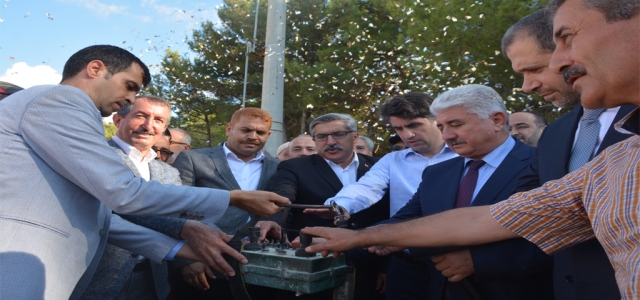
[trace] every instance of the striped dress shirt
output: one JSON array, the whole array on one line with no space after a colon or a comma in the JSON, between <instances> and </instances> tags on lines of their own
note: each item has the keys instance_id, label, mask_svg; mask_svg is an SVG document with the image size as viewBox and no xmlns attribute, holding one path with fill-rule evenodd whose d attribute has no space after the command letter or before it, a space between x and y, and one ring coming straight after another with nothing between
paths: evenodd
<instances>
[{"instance_id":1,"label":"striped dress shirt","mask_svg":"<svg viewBox=\"0 0 640 300\"><path fill-rule=\"evenodd\" d=\"M638 299L640 295L640 135L640 109L637 109L615 125L619 132L635 134L631 138L609 147L598 156L579 169L558 180L548 182L541 187L530 191L516 194L509 199L491 206L491 214L496 221L508 229L538 245L543 251L550 254L596 237L604 248L614 268L617 282L623 299Z\"/></svg>"}]
</instances>

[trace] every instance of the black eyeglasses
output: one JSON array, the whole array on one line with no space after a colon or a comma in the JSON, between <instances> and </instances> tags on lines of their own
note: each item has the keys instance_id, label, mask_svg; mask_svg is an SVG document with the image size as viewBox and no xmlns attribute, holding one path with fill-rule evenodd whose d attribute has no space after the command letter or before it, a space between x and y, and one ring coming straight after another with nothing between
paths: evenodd
<instances>
[{"instance_id":1,"label":"black eyeglasses","mask_svg":"<svg viewBox=\"0 0 640 300\"><path fill-rule=\"evenodd\" d=\"M169 150L165 148L158 149L157 147L153 146L151 149L156 152L159 156L164 156L169 157L175 153Z\"/></svg>"},{"instance_id":2,"label":"black eyeglasses","mask_svg":"<svg viewBox=\"0 0 640 300\"><path fill-rule=\"evenodd\" d=\"M316 134L312 137L314 140L321 141L326 141L330 135L331 136L336 140L345 138L348 134L354 132L352 131L337 131L327 134Z\"/></svg>"},{"instance_id":3,"label":"black eyeglasses","mask_svg":"<svg viewBox=\"0 0 640 300\"><path fill-rule=\"evenodd\" d=\"M390 147L390 149L392 152L395 151L400 151L405 149L408 147L398 145L394 145Z\"/></svg>"}]
</instances>

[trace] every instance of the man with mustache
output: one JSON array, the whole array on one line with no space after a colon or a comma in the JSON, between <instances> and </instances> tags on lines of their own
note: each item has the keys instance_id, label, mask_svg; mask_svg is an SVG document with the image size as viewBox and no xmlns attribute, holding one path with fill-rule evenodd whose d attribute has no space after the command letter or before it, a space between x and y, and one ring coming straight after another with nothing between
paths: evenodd
<instances>
[{"instance_id":1,"label":"man with mustache","mask_svg":"<svg viewBox=\"0 0 640 300\"><path fill-rule=\"evenodd\" d=\"M502 41L503 52L511 60L513 69L524 76L522 88L525 92L534 92L561 108L577 107L548 126L538 142L537 158L526 173L518 181L515 191L520 192L539 187L546 182L560 178L582 165L581 163L570 164L574 156L575 145L590 138L580 134L580 125L585 109L579 105L580 95L565 82L562 74L553 71L548 65L555 47L553 40L553 25L545 10L540 10L520 20L507 31ZM554 255L554 287L556 299L621 299L615 280L614 272L604 250L597 240L591 240L562 251ZM599 126L598 134L593 136L593 157L608 147L629 137L615 130L614 125L636 107L627 105L603 110L597 113L596 121ZM517 125L510 121L512 127Z\"/></svg>"},{"instance_id":2,"label":"man with mustache","mask_svg":"<svg viewBox=\"0 0 640 300\"><path fill-rule=\"evenodd\" d=\"M299 204L320 205L324 204L325 200L336 195L344 187L355 182L371 169L379 159L373 157L356 153L354 148L358 138L357 123L351 116L344 114L328 113L313 120L310 125L311 136L315 144L316 154L290 159L279 164L277 172L267 190L272 191L289 199L293 203ZM382 200L370 208L352 215L349 221L349 226L353 228L363 228L385 219L389 217L389 194L382 191ZM291 209L286 225L287 233L291 239L297 237L299 229L309 226L333 226L333 218L324 218L314 214L305 214L302 209ZM313 295L322 299L331 299L331 295L323 295Z\"/></svg>"},{"instance_id":3,"label":"man with mustache","mask_svg":"<svg viewBox=\"0 0 640 300\"><path fill-rule=\"evenodd\" d=\"M508 197L519 175L524 172L533 159L535 149L509 136L507 113L502 98L491 88L479 85L469 85L446 91L432 102L431 111L442 133L442 138L449 148L461 156L427 166L422 173L422 181L413 196L398 212L382 224L399 222L448 210L471 206L479 206L498 202ZM431 256L424 262L427 270L426 295L405 296L401 299L470 299L458 282L464 278L475 285L479 293L487 299L549 299L552 294L551 270L552 266L551 259L533 244L525 240L513 240L493 244L473 247L409 249L412 257ZM409 290L420 290L412 280L407 280L404 288ZM406 247L397 247L385 253L402 251ZM388 300L398 296L390 294Z\"/></svg>"},{"instance_id":4,"label":"man with mustache","mask_svg":"<svg viewBox=\"0 0 640 300\"><path fill-rule=\"evenodd\" d=\"M539 188L514 195L507 200L493 205L456 210L389 226L380 226L355 233L347 231L324 228L304 230L304 232L329 238L325 244L309 247L307 251L342 250L370 245L428 246L473 245L523 237L535 243L547 253L552 254L594 238L600 242L613 266L621 299L636 299L640 292L640 225L637 213L640 209L640 170L640 110L636 109L615 125L618 131L633 135L625 140L609 147L591 161L560 179L548 182ZM610 108L622 105L640 105L640 56L634 54L640 53L640 3L636 0L551 0L548 7L554 21L554 39L556 46L548 66L555 72L563 72L581 65L587 72L568 77L568 83L581 94L581 103L586 109Z\"/></svg>"},{"instance_id":5,"label":"man with mustache","mask_svg":"<svg viewBox=\"0 0 640 300\"><path fill-rule=\"evenodd\" d=\"M108 143L121 158L123 163L129 167L135 176L168 184L181 185L180 178L177 170L155 159L157 153L151 149L158 139L165 138L162 134L170 119L170 104L165 100L157 96L145 95L137 98L133 105L127 104L113 116L114 124L118 129L115 136ZM169 293L170 288L167 281L168 273L166 260L158 262L155 258L152 263L149 258L107 243L103 256L89 285L79 299L165 299ZM126 216L121 217L138 224L159 230L175 239L185 237L191 225L207 226L200 224L194 224L195 221L177 218L149 216ZM148 243L148 251L159 252L161 257L170 256L171 253L180 248L182 244L147 228L137 227L140 232L130 243ZM225 234L210 227L209 232L217 234L218 241L223 245L228 238Z\"/></svg>"},{"instance_id":6,"label":"man with mustache","mask_svg":"<svg viewBox=\"0 0 640 300\"><path fill-rule=\"evenodd\" d=\"M272 117L262 109L249 107L236 111L232 116L230 121L226 126L227 141L215 147L184 151L180 153L173 163L173 167L179 170L183 185L212 188L226 190L263 190L276 171L278 160L262 150L271 132ZM225 278L214 279L214 273L203 263L180 260L175 260L173 266L181 268L183 280L189 285L177 283L181 286L176 294L186 299L233 299L229 285L229 281ZM232 235L248 222L251 213L244 210L230 207L215 224L225 233ZM261 234L260 241L264 239L268 233L274 237L280 238L280 228L278 224L272 221L264 220L255 225L261 228Z\"/></svg>"}]
</instances>

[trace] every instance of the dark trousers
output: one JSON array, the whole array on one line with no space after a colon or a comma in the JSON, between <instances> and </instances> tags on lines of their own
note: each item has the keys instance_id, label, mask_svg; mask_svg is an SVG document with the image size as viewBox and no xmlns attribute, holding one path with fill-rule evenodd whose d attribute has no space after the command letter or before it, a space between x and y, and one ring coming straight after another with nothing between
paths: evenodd
<instances>
[{"instance_id":1,"label":"dark trousers","mask_svg":"<svg viewBox=\"0 0 640 300\"><path fill-rule=\"evenodd\" d=\"M385 298L384 294L379 294L376 289L376 285L378 273L385 273L386 265L386 257L381 257L371 253L366 250L359 248L348 250L348 254L355 269L355 279L354 300L381 300Z\"/></svg>"},{"instance_id":2,"label":"dark trousers","mask_svg":"<svg viewBox=\"0 0 640 300\"><path fill-rule=\"evenodd\" d=\"M425 263L411 258L403 252L392 254L387 271L387 282L386 299L391 300L406 300L427 299L428 273Z\"/></svg>"},{"instance_id":3,"label":"dark trousers","mask_svg":"<svg viewBox=\"0 0 640 300\"><path fill-rule=\"evenodd\" d=\"M150 262L147 258L143 261L137 263L122 289L114 299L115 300L124 300L128 299L135 300L157 300L158 298L155 288Z\"/></svg>"}]
</instances>

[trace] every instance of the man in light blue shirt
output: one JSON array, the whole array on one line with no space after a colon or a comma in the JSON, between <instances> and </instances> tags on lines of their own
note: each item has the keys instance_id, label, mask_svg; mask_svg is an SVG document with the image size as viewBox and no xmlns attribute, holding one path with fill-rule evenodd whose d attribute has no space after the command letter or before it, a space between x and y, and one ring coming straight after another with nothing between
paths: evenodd
<instances>
[{"instance_id":1,"label":"man in light blue shirt","mask_svg":"<svg viewBox=\"0 0 640 300\"><path fill-rule=\"evenodd\" d=\"M403 207L416 191L421 179L422 171L428 166L458 156L452 150L446 147L435 121L429 110L432 98L424 93L408 93L403 95L398 95L386 101L380 108L381 116L395 129L397 133L410 148L400 151L392 152L381 158L371 169L368 173L355 183L344 187L336 196L327 200L326 204L333 200L350 214L363 210L378 202L388 189L390 193L390 216L394 215L399 209Z\"/></svg>"},{"instance_id":2,"label":"man in light blue shirt","mask_svg":"<svg viewBox=\"0 0 640 300\"><path fill-rule=\"evenodd\" d=\"M368 208L380 200L388 189L390 193L390 216L392 216L410 200L416 191L421 181L421 174L426 167L459 156L445 145L441 132L438 128L434 117L430 112L430 108L433 98L425 93L413 93L398 95L384 102L380 109L382 118L391 124L399 136L409 148L401 151L391 152L383 157L363 176L357 182L344 187L334 197L327 199L326 204L333 200L344 209L346 215L352 214ZM426 287L427 269L421 264L415 265L413 261L409 261L401 266L391 266L386 287L387 295L394 297L404 295L403 286L411 279L420 280ZM373 261L378 259L360 251L350 253L355 264L360 273L381 272L379 279L381 283L386 271L386 262L379 267ZM384 291L385 287L380 287L379 291ZM313 211L308 209L304 212Z\"/></svg>"}]
</instances>

